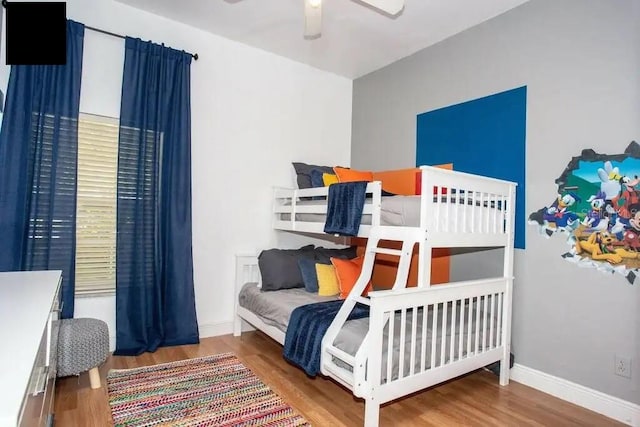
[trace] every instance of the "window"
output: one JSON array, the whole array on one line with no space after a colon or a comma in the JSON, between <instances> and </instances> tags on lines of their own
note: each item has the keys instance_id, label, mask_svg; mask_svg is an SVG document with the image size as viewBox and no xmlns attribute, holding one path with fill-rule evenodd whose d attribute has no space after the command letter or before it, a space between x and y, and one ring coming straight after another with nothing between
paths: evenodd
<instances>
[{"instance_id":1,"label":"window","mask_svg":"<svg viewBox=\"0 0 640 427\"><path fill-rule=\"evenodd\" d=\"M34 201L28 204L29 214L26 255L22 261L26 270L38 270L65 265L68 260L68 255L73 247L73 236L70 231L75 225L71 220L75 206L75 181L72 177L76 177L76 146L75 139L69 136L76 134L77 120L67 117L34 112L32 123L32 136L35 141L41 140L41 144L31 144L30 158L34 163L25 173L27 182L36 181L31 189ZM35 181L33 175L37 170L38 176Z\"/></svg>"},{"instance_id":2,"label":"window","mask_svg":"<svg viewBox=\"0 0 640 427\"><path fill-rule=\"evenodd\" d=\"M116 269L117 171L118 157L118 144L119 124L117 119L81 113L79 118L78 133L77 203L76 212L76 295L87 295L111 292L115 291Z\"/></svg>"}]
</instances>

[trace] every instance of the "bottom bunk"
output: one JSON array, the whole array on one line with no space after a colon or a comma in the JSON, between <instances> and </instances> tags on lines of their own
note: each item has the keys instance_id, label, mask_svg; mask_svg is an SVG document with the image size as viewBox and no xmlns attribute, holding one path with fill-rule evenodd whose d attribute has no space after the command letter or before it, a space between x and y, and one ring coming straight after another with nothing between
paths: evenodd
<instances>
[{"instance_id":1,"label":"bottom bunk","mask_svg":"<svg viewBox=\"0 0 640 427\"><path fill-rule=\"evenodd\" d=\"M301 354L321 354L320 360L309 365L293 360L310 374L318 372L337 381L365 400L365 426L378 425L379 405L499 361L503 367L509 367L510 299L511 277L462 282L425 288L407 288L369 292L369 298L359 298L367 307L368 315L344 322L336 328L334 323L320 340L305 335L306 328L298 310L291 328L302 326L294 332L288 328L291 316L298 307L335 301L336 297L320 297L299 288L265 292L258 288L259 274L256 256L238 256L237 262L236 336L241 333L241 318L284 345L287 352L297 343L321 342L319 349L298 349ZM508 382L508 368L500 371L500 383L504 385ZM357 302L354 308L363 310Z\"/></svg>"}]
</instances>

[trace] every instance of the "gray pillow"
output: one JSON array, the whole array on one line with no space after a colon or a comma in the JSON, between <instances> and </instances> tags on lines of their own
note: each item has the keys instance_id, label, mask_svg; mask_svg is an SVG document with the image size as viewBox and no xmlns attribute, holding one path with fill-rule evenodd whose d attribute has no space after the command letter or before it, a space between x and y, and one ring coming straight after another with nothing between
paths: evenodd
<instances>
[{"instance_id":1,"label":"gray pillow","mask_svg":"<svg viewBox=\"0 0 640 427\"><path fill-rule=\"evenodd\" d=\"M304 163L298 162L291 162L296 172L298 188L301 189L308 188L312 188L311 171L315 169L324 173L334 174L333 168L329 166L324 166L312 165Z\"/></svg>"},{"instance_id":2,"label":"gray pillow","mask_svg":"<svg viewBox=\"0 0 640 427\"><path fill-rule=\"evenodd\" d=\"M314 259L314 245L308 245L297 249L279 249L275 248L262 251L258 257L258 264L262 279L261 288L262 291L272 291L300 287L304 287L304 282L298 264L298 259L302 257Z\"/></svg>"}]
</instances>

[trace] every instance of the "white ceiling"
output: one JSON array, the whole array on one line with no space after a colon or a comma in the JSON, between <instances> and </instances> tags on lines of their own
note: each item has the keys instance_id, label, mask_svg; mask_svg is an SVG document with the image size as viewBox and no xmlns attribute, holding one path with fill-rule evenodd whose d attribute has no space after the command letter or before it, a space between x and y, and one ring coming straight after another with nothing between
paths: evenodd
<instances>
[{"instance_id":1,"label":"white ceiling","mask_svg":"<svg viewBox=\"0 0 640 427\"><path fill-rule=\"evenodd\" d=\"M249 45L349 78L356 78L376 70L524 3L529 0L405 0L405 8L397 17L391 17L379 12L356 0L323 0L322 37L310 41L303 37L304 23L302 0L118 0L122 3Z\"/></svg>"}]
</instances>

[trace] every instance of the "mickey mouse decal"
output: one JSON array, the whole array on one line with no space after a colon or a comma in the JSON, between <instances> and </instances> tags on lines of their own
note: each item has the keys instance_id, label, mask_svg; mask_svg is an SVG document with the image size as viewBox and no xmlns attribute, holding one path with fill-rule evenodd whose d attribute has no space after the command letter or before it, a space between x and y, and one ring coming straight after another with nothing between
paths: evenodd
<instances>
[{"instance_id":1,"label":"mickey mouse decal","mask_svg":"<svg viewBox=\"0 0 640 427\"><path fill-rule=\"evenodd\" d=\"M555 181L558 187L556 196L552 202L529 215L529 223L536 226L540 233L548 237L559 233L565 236L569 249L561 256L566 260L583 265L587 264L601 271L613 272L624 275L632 285L640 270L640 178L640 145L632 141L623 154L611 155L599 154L589 149L583 150L580 156L572 158L564 172Z\"/></svg>"}]
</instances>

